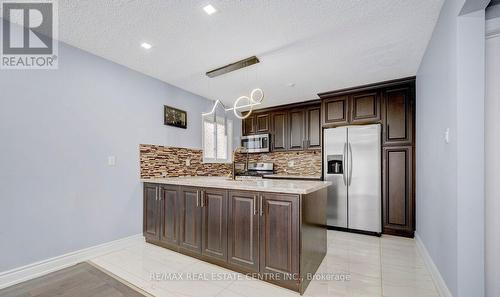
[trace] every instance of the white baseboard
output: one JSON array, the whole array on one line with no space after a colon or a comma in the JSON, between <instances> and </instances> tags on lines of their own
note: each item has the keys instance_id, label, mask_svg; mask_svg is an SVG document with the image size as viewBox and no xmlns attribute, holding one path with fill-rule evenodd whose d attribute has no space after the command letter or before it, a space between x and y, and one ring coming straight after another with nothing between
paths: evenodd
<instances>
[{"instance_id":1,"label":"white baseboard","mask_svg":"<svg viewBox=\"0 0 500 297\"><path fill-rule=\"evenodd\" d=\"M10 270L2 272L0 272L0 289L25 281L77 264L110 252L121 249L136 243L145 241L142 234L138 234L132 236L120 239L95 246L72 252L63 255L48 259Z\"/></svg>"},{"instance_id":2,"label":"white baseboard","mask_svg":"<svg viewBox=\"0 0 500 297\"><path fill-rule=\"evenodd\" d=\"M449 289L443 279L438 269L432 259L421 239L417 233L415 233L415 238L417 247L424 261L427 268L431 274L434 283L437 289L440 296L443 297L453 297Z\"/></svg>"}]
</instances>

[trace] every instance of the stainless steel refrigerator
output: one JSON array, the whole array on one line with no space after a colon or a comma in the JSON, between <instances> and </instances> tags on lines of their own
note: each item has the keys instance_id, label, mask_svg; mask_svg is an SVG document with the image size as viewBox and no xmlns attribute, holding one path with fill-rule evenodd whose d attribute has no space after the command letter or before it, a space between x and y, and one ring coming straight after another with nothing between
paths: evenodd
<instances>
[{"instance_id":1,"label":"stainless steel refrigerator","mask_svg":"<svg viewBox=\"0 0 500 297\"><path fill-rule=\"evenodd\" d=\"M327 225L330 226L377 233L381 233L381 127L379 123L374 125L352 126L324 129L324 178L333 183L328 189Z\"/></svg>"}]
</instances>

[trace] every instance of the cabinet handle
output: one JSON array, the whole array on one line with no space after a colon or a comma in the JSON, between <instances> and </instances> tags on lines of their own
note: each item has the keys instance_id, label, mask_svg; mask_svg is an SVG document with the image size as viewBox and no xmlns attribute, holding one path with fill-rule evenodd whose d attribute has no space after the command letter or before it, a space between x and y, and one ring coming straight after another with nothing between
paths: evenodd
<instances>
[{"instance_id":1,"label":"cabinet handle","mask_svg":"<svg viewBox=\"0 0 500 297\"><path fill-rule=\"evenodd\" d=\"M196 196L196 207L199 207L199 192L197 189Z\"/></svg>"},{"instance_id":2,"label":"cabinet handle","mask_svg":"<svg viewBox=\"0 0 500 297\"><path fill-rule=\"evenodd\" d=\"M253 209L254 215L257 215L257 195L254 195L253 200L254 198L254 211Z\"/></svg>"},{"instance_id":3,"label":"cabinet handle","mask_svg":"<svg viewBox=\"0 0 500 297\"><path fill-rule=\"evenodd\" d=\"M263 216L263 197L264 196L260 195L260 216Z\"/></svg>"},{"instance_id":4,"label":"cabinet handle","mask_svg":"<svg viewBox=\"0 0 500 297\"><path fill-rule=\"evenodd\" d=\"M203 189L201 192L201 207L203 208L205 205L205 197Z\"/></svg>"},{"instance_id":5,"label":"cabinet handle","mask_svg":"<svg viewBox=\"0 0 500 297\"><path fill-rule=\"evenodd\" d=\"M155 190L155 200L158 201L158 187L156 187Z\"/></svg>"},{"instance_id":6,"label":"cabinet handle","mask_svg":"<svg viewBox=\"0 0 500 297\"><path fill-rule=\"evenodd\" d=\"M162 191L161 187L158 187L158 200L161 201L162 199Z\"/></svg>"}]
</instances>

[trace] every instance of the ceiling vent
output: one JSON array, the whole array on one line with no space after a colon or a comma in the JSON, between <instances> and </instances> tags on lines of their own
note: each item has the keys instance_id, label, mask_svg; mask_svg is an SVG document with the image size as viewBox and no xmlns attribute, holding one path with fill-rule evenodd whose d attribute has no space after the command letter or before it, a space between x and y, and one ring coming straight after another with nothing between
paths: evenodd
<instances>
[{"instance_id":1,"label":"ceiling vent","mask_svg":"<svg viewBox=\"0 0 500 297\"><path fill-rule=\"evenodd\" d=\"M252 57L241 60L213 70L206 72L206 75L211 78L219 76L230 72L256 64L260 62L258 58L256 56L252 56Z\"/></svg>"}]
</instances>

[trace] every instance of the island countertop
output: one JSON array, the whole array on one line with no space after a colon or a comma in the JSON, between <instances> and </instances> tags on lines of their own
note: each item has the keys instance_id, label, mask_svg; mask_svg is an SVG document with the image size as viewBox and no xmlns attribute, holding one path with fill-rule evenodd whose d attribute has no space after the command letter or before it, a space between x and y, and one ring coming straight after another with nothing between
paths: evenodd
<instances>
[{"instance_id":1,"label":"island countertop","mask_svg":"<svg viewBox=\"0 0 500 297\"><path fill-rule=\"evenodd\" d=\"M328 181L316 181L294 180L263 179L247 180L233 180L227 177L215 177L195 176L193 177L173 177L161 178L141 179L141 182L159 184L163 184L187 186L225 189L254 191L279 193L298 194L305 195L327 187L332 183Z\"/></svg>"}]
</instances>

